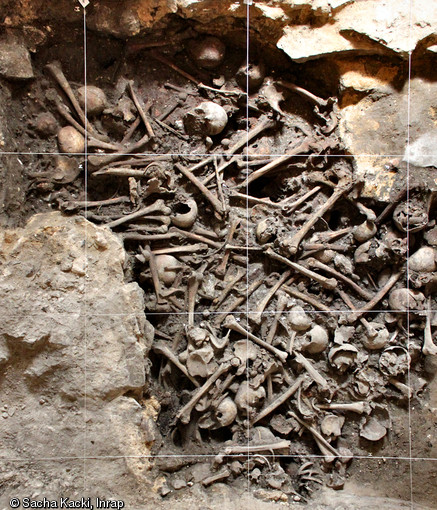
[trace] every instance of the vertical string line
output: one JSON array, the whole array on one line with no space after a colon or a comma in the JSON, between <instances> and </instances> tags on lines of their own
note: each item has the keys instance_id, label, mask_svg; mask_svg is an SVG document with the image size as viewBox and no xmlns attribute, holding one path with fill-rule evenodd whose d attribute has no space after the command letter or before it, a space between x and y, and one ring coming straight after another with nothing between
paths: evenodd
<instances>
[{"instance_id":1,"label":"vertical string line","mask_svg":"<svg viewBox=\"0 0 437 510\"><path fill-rule=\"evenodd\" d=\"M407 312L407 348L408 356L410 353L410 297L409 293L410 289L410 273L409 269L410 247L409 219L410 197L410 165L409 158L407 158L406 183L406 192L407 232L407 258L406 262ZM409 50L408 61L408 79L407 102L407 149L406 153L409 154L410 138L410 124L411 102L411 85L412 63L412 53L411 46L412 40L411 36L412 24L412 0L408 0L409 10L408 45ZM408 424L409 462L410 501L411 509L414 507L413 484L412 438L411 400L411 395L409 391L408 398ZM410 363L408 363L407 374L407 383L409 388L411 388L411 376Z\"/></svg>"},{"instance_id":2,"label":"vertical string line","mask_svg":"<svg viewBox=\"0 0 437 510\"><path fill-rule=\"evenodd\" d=\"M87 470L86 460L87 454L87 441L88 437L87 430L87 348L88 328L87 303L87 292L88 270L88 252L87 248L88 240L87 218L88 204L88 163L87 159L88 153L88 146L87 137L88 131L87 108L87 44L86 9L84 6L83 11L83 43L84 65L84 107L85 119L84 126L85 130L84 151L84 170L85 216L85 245L84 249L85 259L85 278L84 293L85 307L82 311L84 314L84 437L83 452L84 494L86 490Z\"/></svg>"},{"instance_id":3,"label":"vertical string line","mask_svg":"<svg viewBox=\"0 0 437 510\"><path fill-rule=\"evenodd\" d=\"M249 160L247 156L249 147L249 63L250 53L249 49L250 41L250 8L251 0L246 0L246 138L246 164L245 168L247 177L249 170ZM249 185L247 182L246 187L246 322L245 326L248 333L249 329L249 283L250 279L249 270L249 231L248 227L249 223L249 202L248 198L249 194ZM250 424L249 407L248 405L247 420L247 484L248 496L250 493L250 479L249 475L250 453ZM248 361L246 361L246 377L247 399L247 404L249 401L249 376ZM249 351L249 338L247 333L246 336L246 350Z\"/></svg>"}]
</instances>

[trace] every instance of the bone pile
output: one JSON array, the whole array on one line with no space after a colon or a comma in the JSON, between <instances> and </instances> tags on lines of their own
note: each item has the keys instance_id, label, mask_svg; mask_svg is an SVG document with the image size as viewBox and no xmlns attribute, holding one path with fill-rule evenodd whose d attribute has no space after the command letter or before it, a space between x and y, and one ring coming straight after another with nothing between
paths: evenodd
<instances>
[{"instance_id":1,"label":"bone pile","mask_svg":"<svg viewBox=\"0 0 437 510\"><path fill-rule=\"evenodd\" d=\"M290 82L269 77L262 62L236 68L233 79L216 78L227 48L216 38L206 37L189 49L193 65L211 77L211 86L200 81L162 53L152 51L149 56L188 82L185 88L168 83L164 86L174 93L174 103L166 107L149 102L134 81L120 80L112 97L93 85L73 90L56 62L46 67L64 94L52 102L53 113L65 123L58 133L59 148L66 154L55 161L55 174L35 176L39 182L51 181L51 200L67 213L79 213L119 234L132 258L129 273L144 288L147 316L156 329L152 352L154 390L161 400L160 430L165 445L156 453L214 455L214 462L187 462L176 469L170 460L157 462L168 478L162 496L193 481L207 485L248 476L257 490L271 491L272 499L302 500L320 484L341 489L353 454L371 452L374 444L390 443L390 410L397 406L405 408L423 389L434 370L437 346L432 342L437 321L432 300L436 279L437 227L431 217L433 196L418 187L403 187L389 205L361 197L362 182L355 181L351 158L343 155L337 131L337 98L323 99ZM97 201L91 196L74 198L66 186L79 176L86 138L90 189L116 189L118 194ZM286 110L290 98L304 106L312 125ZM169 156L161 151L170 144L185 153L202 152L203 156ZM116 122L123 122L127 129L116 138L108 128ZM264 142L271 152L257 152ZM283 147L282 156L272 157L278 147Z\"/></svg>"}]
</instances>

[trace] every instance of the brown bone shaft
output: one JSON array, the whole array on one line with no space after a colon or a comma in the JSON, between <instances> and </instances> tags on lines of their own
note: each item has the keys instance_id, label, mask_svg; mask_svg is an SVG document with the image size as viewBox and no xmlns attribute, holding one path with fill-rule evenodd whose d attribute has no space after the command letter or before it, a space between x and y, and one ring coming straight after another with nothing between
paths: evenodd
<instances>
[{"instance_id":1,"label":"brown bone shaft","mask_svg":"<svg viewBox=\"0 0 437 510\"><path fill-rule=\"evenodd\" d=\"M196 177L192 174L190 170L185 169L183 166L176 162L175 167L195 186L196 186L219 214L223 214L225 212L222 204L214 194Z\"/></svg>"},{"instance_id":2,"label":"brown bone shaft","mask_svg":"<svg viewBox=\"0 0 437 510\"><path fill-rule=\"evenodd\" d=\"M366 313L374 308L384 297L390 290L398 280L401 276L401 272L397 272L391 276L387 282L373 298L367 303L363 306L359 312L353 312L348 318L348 323L352 324L362 317Z\"/></svg>"},{"instance_id":3,"label":"brown bone shaft","mask_svg":"<svg viewBox=\"0 0 437 510\"><path fill-rule=\"evenodd\" d=\"M299 388L302 383L304 379L304 376L299 376L296 380L290 387L270 404L257 415L251 424L253 425L261 420L270 414L280 406L283 404L293 396Z\"/></svg>"},{"instance_id":4,"label":"brown bone shaft","mask_svg":"<svg viewBox=\"0 0 437 510\"><path fill-rule=\"evenodd\" d=\"M284 257L276 253L270 248L268 248L265 253L270 257L274 259L287 265L292 268L296 271L313 280L317 282L323 287L327 289L334 290L337 286L337 281L332 278L327 278L312 271L299 264L295 263Z\"/></svg>"},{"instance_id":5,"label":"brown bone shaft","mask_svg":"<svg viewBox=\"0 0 437 510\"><path fill-rule=\"evenodd\" d=\"M324 214L333 207L333 206L337 201L346 191L350 189L351 185L339 188L333 192L333 193L323 205L322 207L315 212L301 228L292 238L287 244L288 251L293 255L296 253L301 242L311 229Z\"/></svg>"},{"instance_id":6,"label":"brown bone shaft","mask_svg":"<svg viewBox=\"0 0 437 510\"><path fill-rule=\"evenodd\" d=\"M306 140L299 145L293 149L287 154L275 159L274 160L251 174L246 181L239 185L239 187L245 187L266 174L291 160L295 156L300 153L307 152L310 146L314 141L313 139L308 139L310 140Z\"/></svg>"}]
</instances>

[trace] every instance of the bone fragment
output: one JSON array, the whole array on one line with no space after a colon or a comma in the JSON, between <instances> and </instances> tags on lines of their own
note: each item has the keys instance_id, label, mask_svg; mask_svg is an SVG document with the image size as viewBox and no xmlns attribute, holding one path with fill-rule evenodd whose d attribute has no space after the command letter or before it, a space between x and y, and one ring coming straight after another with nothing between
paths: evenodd
<instances>
[{"instance_id":1,"label":"bone fragment","mask_svg":"<svg viewBox=\"0 0 437 510\"><path fill-rule=\"evenodd\" d=\"M229 249L226 249L225 253L223 257L222 261L216 269L215 274L220 277L224 276L226 272L226 269L230 254L231 253ZM226 246L231 242L236 230L239 225L241 221L238 217L233 217L230 223L228 234L225 243Z\"/></svg>"},{"instance_id":2,"label":"bone fragment","mask_svg":"<svg viewBox=\"0 0 437 510\"><path fill-rule=\"evenodd\" d=\"M156 296L157 300L157 304L163 304L166 302L161 299L161 288L158 269L156 262L155 257L151 251L150 247L148 244L145 248L141 250L144 257L148 260L151 274Z\"/></svg>"},{"instance_id":3,"label":"bone fragment","mask_svg":"<svg viewBox=\"0 0 437 510\"><path fill-rule=\"evenodd\" d=\"M282 313L285 309L288 303L288 297L282 292L278 292L278 298L274 318L268 334L266 340L267 343L272 344L274 338L276 334L277 327Z\"/></svg>"},{"instance_id":4,"label":"bone fragment","mask_svg":"<svg viewBox=\"0 0 437 510\"><path fill-rule=\"evenodd\" d=\"M276 123L270 119L266 118L259 121L255 127L251 129L248 133L246 132L233 146L229 147L225 153L227 155L232 155L236 152L245 147L248 142L257 136L262 132L270 128L274 127ZM213 162L214 160L214 155L212 155L193 166L189 168L189 172L193 172ZM222 172L225 168L231 164L229 161L218 168L218 173ZM214 174L204 179L203 184L205 185L214 178Z\"/></svg>"},{"instance_id":5,"label":"bone fragment","mask_svg":"<svg viewBox=\"0 0 437 510\"><path fill-rule=\"evenodd\" d=\"M254 291L264 282L264 278L260 278L254 282L248 287L246 292L242 296L238 298L224 311L218 315L215 321L215 327L219 327L223 321L224 321L228 314L232 312L247 300Z\"/></svg>"},{"instance_id":6,"label":"bone fragment","mask_svg":"<svg viewBox=\"0 0 437 510\"><path fill-rule=\"evenodd\" d=\"M230 280L223 290L220 295L213 300L214 310L216 310L226 298L231 291L232 291L236 284L241 278L247 274L247 271L243 269L239 268L238 267L235 277Z\"/></svg>"},{"instance_id":7,"label":"bone fragment","mask_svg":"<svg viewBox=\"0 0 437 510\"><path fill-rule=\"evenodd\" d=\"M246 187L253 182L259 178L267 174L273 170L277 168L283 164L289 161L298 154L307 152L314 141L315 140L311 138L306 140L296 147L292 149L289 153L278 158L277 158L271 162L252 173L245 181L237 187Z\"/></svg>"},{"instance_id":8,"label":"bone fragment","mask_svg":"<svg viewBox=\"0 0 437 510\"><path fill-rule=\"evenodd\" d=\"M91 166L98 168L109 164L122 159L126 155L137 152L142 149L148 143L150 139L147 133L138 141L121 150L117 154L105 155L92 155L88 156L88 161ZM92 168L89 172L93 173Z\"/></svg>"},{"instance_id":9,"label":"bone fragment","mask_svg":"<svg viewBox=\"0 0 437 510\"><path fill-rule=\"evenodd\" d=\"M231 474L230 470L226 468L217 473L202 480L201 484L205 487L207 487L212 484L226 480Z\"/></svg>"}]
</instances>

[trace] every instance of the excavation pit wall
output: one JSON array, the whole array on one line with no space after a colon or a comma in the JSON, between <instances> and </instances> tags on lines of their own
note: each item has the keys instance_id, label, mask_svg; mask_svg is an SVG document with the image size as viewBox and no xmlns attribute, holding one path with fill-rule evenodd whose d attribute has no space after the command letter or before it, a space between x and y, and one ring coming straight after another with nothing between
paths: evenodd
<instances>
[{"instance_id":1,"label":"excavation pit wall","mask_svg":"<svg viewBox=\"0 0 437 510\"><path fill-rule=\"evenodd\" d=\"M211 2L135 3L90 5L87 12L87 83L103 89L107 99L104 111L88 118L106 144L120 144L139 116L134 97L146 112L156 136L137 149L109 167L97 155L114 152L89 140L89 156L60 154L58 130L67 124L62 105L80 122L70 102L54 79L53 69L61 69L76 95L84 83L83 12L67 3L54 7L31 3L3 10L2 113L1 117L3 197L2 301L7 303L2 335L3 472L5 502L18 485L42 497L64 491L81 496L84 476L87 495L111 494L132 504L210 505L241 498L241 505L308 504L336 507L337 497L360 496L364 507L381 502L399 509L410 500L410 469L416 506L432 507L435 415L434 354L423 354L424 335L433 334L434 285L434 159L429 148L434 139L433 32L415 23L410 48L404 38L405 13L389 4L390 37L375 33L355 3L289 6L286 2L261 3L250 9L250 70L265 76L245 94L246 5ZM195 107L208 100L222 106L228 120L222 132L208 134ZM226 49L224 60L211 70L201 66L195 56L205 37L219 37ZM159 299L153 279L153 265L168 248L187 251L172 252L178 266L160 273ZM185 408L195 389L223 369L207 398L188 414ZM351 305L359 310L397 275L392 287L363 320L351 321ZM337 199L296 246L296 233L338 192ZM197 179L206 180L213 200L188 179L186 171L216 153L207 164L193 172ZM293 395L264 417L259 416L299 378L303 381ZM335 402L358 402L358 412L321 409ZM193 225L179 224L176 217L191 211L193 198L198 211ZM124 216L158 201L155 212L127 221ZM265 129L246 146L246 133L265 122ZM129 143L138 142L147 131L140 121ZM410 220L410 272L406 274L407 224ZM314 271L325 279L314 280L286 260ZM325 270L321 262L350 279L359 289ZM90 203L110 199L112 203L84 209L85 197ZM408 174L410 187L408 205L402 192ZM225 167L217 188L214 165ZM272 163L278 166L258 177L257 171ZM128 171L124 176L108 174L108 168ZM268 338L273 347L267 350L257 341ZM406 150L408 117L412 145ZM313 429L322 434L322 448L314 438ZM407 56L413 54L410 83ZM408 298L396 289L412 288ZM335 240L330 233L342 230L346 232ZM281 156L297 151L279 166Z\"/></svg>"}]
</instances>

